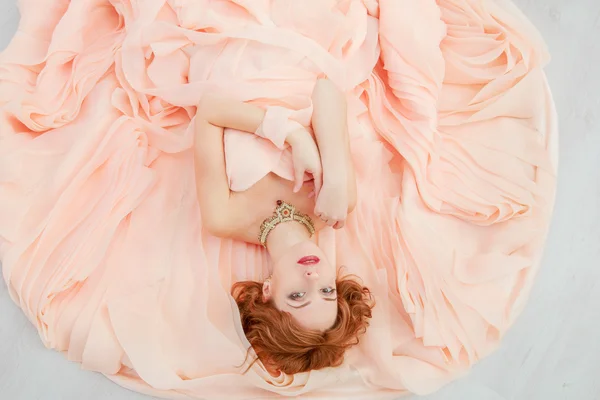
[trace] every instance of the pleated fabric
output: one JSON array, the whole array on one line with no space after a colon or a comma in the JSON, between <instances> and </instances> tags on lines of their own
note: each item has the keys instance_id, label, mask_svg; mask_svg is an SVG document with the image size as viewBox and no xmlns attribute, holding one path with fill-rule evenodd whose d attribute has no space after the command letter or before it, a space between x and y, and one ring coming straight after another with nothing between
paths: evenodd
<instances>
[{"instance_id":1,"label":"pleated fabric","mask_svg":"<svg viewBox=\"0 0 600 400\"><path fill-rule=\"evenodd\" d=\"M464 373L477 361L494 350L524 306L536 274L552 210L556 182L557 140L556 114L543 70L549 56L537 31L510 2L487 0L76 0L20 0L21 22L12 42L0 56L0 259L10 295L36 327L45 345L133 390L170 398L244 399L299 395L305 398L391 398L403 393L429 394ZM258 363L242 375L247 343L229 289L236 280L263 280L268 270L268 255L258 246L212 237L203 231L195 192L191 128L197 102L208 92L262 105L275 104L294 109L294 118L308 125L312 111L310 96L316 79L326 76L347 93L352 156L357 169L358 205L342 231L323 230L317 240L335 262L361 277L374 293L376 304L370 329L339 368L273 377ZM233 189L244 190L290 157L251 134L231 131L226 136L228 174Z\"/></svg>"}]
</instances>

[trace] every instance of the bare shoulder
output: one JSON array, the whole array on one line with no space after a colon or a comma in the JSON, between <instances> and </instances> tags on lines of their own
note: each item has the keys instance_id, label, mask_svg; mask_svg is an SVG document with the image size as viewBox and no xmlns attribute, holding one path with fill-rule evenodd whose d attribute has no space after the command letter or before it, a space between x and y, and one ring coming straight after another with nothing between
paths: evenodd
<instances>
[{"instance_id":1,"label":"bare shoulder","mask_svg":"<svg viewBox=\"0 0 600 400\"><path fill-rule=\"evenodd\" d=\"M258 244L258 236L260 232L260 227L263 221L273 215L278 200L282 200L294 205L297 210L314 218L313 212L314 206L314 198L310 198L309 195L313 188L311 182L307 182L298 193L293 193L293 182L284 179L274 174L270 173L246 191L233 194L230 205L236 208L235 214L242 213L235 221L228 221L227 232L219 232L222 237L226 234L230 238L251 243ZM317 230L321 228L320 221L315 220Z\"/></svg>"},{"instance_id":2,"label":"bare shoulder","mask_svg":"<svg viewBox=\"0 0 600 400\"><path fill-rule=\"evenodd\" d=\"M297 210L311 217L317 231L323 229L326 225L314 215L315 199L308 196L314 188L312 182L306 182L298 193L293 193L293 183L270 173L254 185L244 192L232 192L226 204L213 211L211 215L203 216L204 226L208 232L215 236L243 241L248 243L259 244L258 238L261 223L273 214L278 200L283 200L295 206ZM355 206L355 201L350 201L348 213L352 212Z\"/></svg>"},{"instance_id":3,"label":"bare shoulder","mask_svg":"<svg viewBox=\"0 0 600 400\"><path fill-rule=\"evenodd\" d=\"M201 213L203 229L214 236L224 238L236 238L240 232L248 225L247 215L245 212L245 201L244 196L239 196L236 194L231 194L227 200L223 201L217 206L207 209L201 209Z\"/></svg>"},{"instance_id":4,"label":"bare shoulder","mask_svg":"<svg viewBox=\"0 0 600 400\"><path fill-rule=\"evenodd\" d=\"M210 233L215 236L239 240L249 243L258 244L258 236L261 223L272 214L277 196L280 196L283 190L281 181L272 174L269 174L244 192L231 192L226 204L220 207L218 214L214 214L205 218L210 223L204 227Z\"/></svg>"}]
</instances>

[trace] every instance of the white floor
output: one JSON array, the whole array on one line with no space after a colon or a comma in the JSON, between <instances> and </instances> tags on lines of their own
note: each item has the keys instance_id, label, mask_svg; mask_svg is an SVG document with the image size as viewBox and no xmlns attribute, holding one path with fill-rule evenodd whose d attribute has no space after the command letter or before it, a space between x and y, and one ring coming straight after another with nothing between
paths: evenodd
<instances>
[{"instance_id":1,"label":"white floor","mask_svg":"<svg viewBox=\"0 0 600 400\"><path fill-rule=\"evenodd\" d=\"M515 0L545 35L554 58L548 71L560 116L561 132L559 186L555 216L547 246L544 264L527 309L509 334L498 352L476 366L470 375L425 400L600 400L600 72L600 0ZM141 400L149 397L132 393L115 385L102 376L80 369L78 365L66 361L63 356L43 348L35 331L8 297L5 286L0 283L0 398L14 400L59 400L82 399L99 400L116 399ZM19 23L15 0L0 0L0 50L5 47Z\"/></svg>"}]
</instances>

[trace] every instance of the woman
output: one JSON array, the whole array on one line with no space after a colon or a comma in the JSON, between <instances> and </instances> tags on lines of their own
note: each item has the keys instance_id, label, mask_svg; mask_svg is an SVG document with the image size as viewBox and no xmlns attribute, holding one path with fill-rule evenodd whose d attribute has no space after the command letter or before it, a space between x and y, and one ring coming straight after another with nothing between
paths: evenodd
<instances>
[{"instance_id":1,"label":"woman","mask_svg":"<svg viewBox=\"0 0 600 400\"><path fill-rule=\"evenodd\" d=\"M8 292L37 329L45 345L129 388L159 396L240 399L300 395L313 398L396 398L403 393L429 394L452 380L494 349L522 310L535 277L551 213L555 183L555 114L543 69L548 57L538 32L510 2L487 0L218 0L20 0L22 20L13 41L0 56L0 259ZM335 274L338 269L361 279Z\"/></svg>"},{"instance_id":2,"label":"woman","mask_svg":"<svg viewBox=\"0 0 600 400\"><path fill-rule=\"evenodd\" d=\"M204 227L214 235L266 246L272 261L271 276L262 283L248 281L235 283L232 292L239 306L245 333L259 358L274 373L281 371L290 374L342 364L344 350L358 341L358 336L366 330L372 306L368 289L350 278L338 278L336 268L311 238L314 233L328 226L338 229L342 228L347 214L352 212L356 203L356 180L350 153L346 122L347 110L345 97L329 80L317 80L312 97L314 109L312 123L317 144L308 130L286 116L285 111L277 126L272 123L284 110L277 107L260 108L254 105L205 96L196 113L195 156L197 193ZM271 172L243 192L232 192L229 187L224 152L224 128L257 133L275 142L279 140L291 146L295 182L291 182ZM312 180L304 181L307 174L312 175Z\"/></svg>"}]
</instances>

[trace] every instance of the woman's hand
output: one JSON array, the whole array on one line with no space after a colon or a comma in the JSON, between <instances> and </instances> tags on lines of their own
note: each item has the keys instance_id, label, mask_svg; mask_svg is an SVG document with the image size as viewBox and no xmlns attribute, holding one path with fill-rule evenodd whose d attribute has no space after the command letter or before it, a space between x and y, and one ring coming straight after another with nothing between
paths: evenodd
<instances>
[{"instance_id":1,"label":"woman's hand","mask_svg":"<svg viewBox=\"0 0 600 400\"><path fill-rule=\"evenodd\" d=\"M348 214L349 204L349 198L347 180L344 171L334 172L336 171L328 171L327 179L324 182L315 204L314 214L329 226L335 229L341 229L344 225Z\"/></svg>"},{"instance_id":2,"label":"woman's hand","mask_svg":"<svg viewBox=\"0 0 600 400\"><path fill-rule=\"evenodd\" d=\"M312 174L314 181L314 196L318 196L321 189L322 181L322 171L321 160L318 148L310 132L303 127L292 132L287 137L285 141L291 145L294 168L294 187L293 191L296 193L300 190L304 183L304 177L305 173Z\"/></svg>"}]
</instances>

